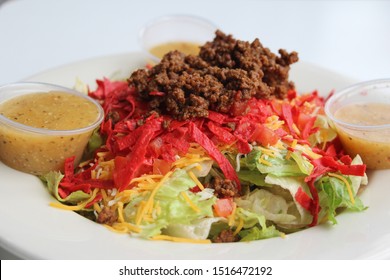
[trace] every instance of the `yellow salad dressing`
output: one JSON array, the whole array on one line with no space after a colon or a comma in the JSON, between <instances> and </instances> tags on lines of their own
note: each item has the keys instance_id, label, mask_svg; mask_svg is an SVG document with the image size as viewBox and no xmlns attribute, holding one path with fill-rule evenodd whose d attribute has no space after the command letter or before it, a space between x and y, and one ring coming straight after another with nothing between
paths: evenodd
<instances>
[{"instance_id":1,"label":"yellow salad dressing","mask_svg":"<svg viewBox=\"0 0 390 280\"><path fill-rule=\"evenodd\" d=\"M49 134L36 133L6 125L0 125L0 158L3 162L12 167L19 170L34 174L42 174L52 170L62 170L65 158L72 156L76 156L76 161L81 158L86 143L92 132L91 130L80 133L68 134L56 134L56 131L79 129L90 126L97 121L99 114L98 107L92 102L83 97L63 92L51 92L47 93L32 93L10 99L0 104L0 114L13 121L35 128L47 130L52 130Z\"/></svg>"},{"instance_id":2,"label":"yellow salad dressing","mask_svg":"<svg viewBox=\"0 0 390 280\"><path fill-rule=\"evenodd\" d=\"M359 154L369 169L383 169L390 168L390 128L378 130L356 130L346 129L338 129L340 139L346 152L352 156ZM353 104L345 106L335 112L335 116L336 118L346 122L358 125L390 125L390 104L380 103L369 103L367 104Z\"/></svg>"},{"instance_id":3,"label":"yellow salad dressing","mask_svg":"<svg viewBox=\"0 0 390 280\"><path fill-rule=\"evenodd\" d=\"M161 58L167 53L171 51L176 50L180 51L187 55L196 55L198 54L200 49L199 44L192 42L186 42L182 41L184 42L169 42L158 45L150 49L149 52L155 56L159 58Z\"/></svg>"}]
</instances>

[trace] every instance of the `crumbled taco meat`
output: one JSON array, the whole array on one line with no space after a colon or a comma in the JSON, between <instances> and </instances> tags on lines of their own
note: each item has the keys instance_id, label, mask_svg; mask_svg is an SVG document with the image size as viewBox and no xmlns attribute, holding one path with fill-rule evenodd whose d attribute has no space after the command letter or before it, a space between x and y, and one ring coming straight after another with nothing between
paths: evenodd
<instances>
[{"instance_id":1,"label":"crumbled taco meat","mask_svg":"<svg viewBox=\"0 0 390 280\"><path fill-rule=\"evenodd\" d=\"M117 220L118 216L117 211L110 209L110 207L104 207L100 213L98 214L97 221L98 223L111 225L115 223Z\"/></svg>"},{"instance_id":2,"label":"crumbled taco meat","mask_svg":"<svg viewBox=\"0 0 390 280\"><path fill-rule=\"evenodd\" d=\"M239 241L239 237L236 235L235 235L233 231L229 229L225 229L227 230L222 230L220 234L213 238L212 242L215 243L224 243L235 242Z\"/></svg>"},{"instance_id":3,"label":"crumbled taco meat","mask_svg":"<svg viewBox=\"0 0 390 280\"><path fill-rule=\"evenodd\" d=\"M279 56L273 53L267 48L263 47L259 40L255 39L253 43L237 40L217 29L215 38L201 47L199 55L186 55L178 51L173 51L166 54L160 63L149 69L141 69L134 72L128 80L130 86L134 87L141 98L147 101L151 110L170 115L177 119L184 120L196 117L208 117L208 110L226 113L231 113L234 103L240 103L253 97L260 98L284 98L289 90L295 87L288 79L290 65L299 60L296 52L289 53L284 50L279 50Z\"/></svg>"},{"instance_id":4,"label":"crumbled taco meat","mask_svg":"<svg viewBox=\"0 0 390 280\"><path fill-rule=\"evenodd\" d=\"M213 177L207 185L208 188L211 188L215 190L214 194L218 197L220 198L237 197L239 196L239 189L234 181L228 179L224 179L219 177Z\"/></svg>"}]
</instances>

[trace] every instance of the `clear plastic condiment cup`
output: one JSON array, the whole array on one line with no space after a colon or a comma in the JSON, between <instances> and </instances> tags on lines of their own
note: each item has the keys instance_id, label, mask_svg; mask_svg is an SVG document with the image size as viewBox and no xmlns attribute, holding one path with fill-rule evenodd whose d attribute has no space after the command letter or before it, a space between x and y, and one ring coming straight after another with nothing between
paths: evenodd
<instances>
[{"instance_id":1,"label":"clear plastic condiment cup","mask_svg":"<svg viewBox=\"0 0 390 280\"><path fill-rule=\"evenodd\" d=\"M104 112L100 104L85 94L80 93L68 88L52 84L33 82L21 82L0 86L0 106L11 99L29 94L40 93L59 92L77 96L93 105L88 108L94 108L93 114L97 113L94 121L84 126L71 129L57 130L35 127L23 124L11 119L7 118L0 109L0 160L7 165L18 170L36 175L41 175L51 171L62 171L64 167L64 162L66 158L75 156L75 165L79 162L82 157L85 148L94 129L98 127L103 120L104 116ZM75 114L77 117L77 112L70 112L66 115Z\"/></svg>"},{"instance_id":2,"label":"clear plastic condiment cup","mask_svg":"<svg viewBox=\"0 0 390 280\"><path fill-rule=\"evenodd\" d=\"M201 17L190 15L167 15L155 19L148 23L143 27L141 29L139 33L139 41L142 50L153 63L158 63L161 58L156 56L150 52L152 48L164 44L178 42L183 42L192 43L200 46L206 42L212 40L218 27L210 21Z\"/></svg>"},{"instance_id":3,"label":"clear plastic condiment cup","mask_svg":"<svg viewBox=\"0 0 390 280\"><path fill-rule=\"evenodd\" d=\"M333 124L338 133L340 139L344 149L349 155L353 156L360 155L368 169L386 169L390 168L390 79L379 79L356 84L346 88L336 93L328 99L325 105L325 112Z\"/></svg>"}]
</instances>

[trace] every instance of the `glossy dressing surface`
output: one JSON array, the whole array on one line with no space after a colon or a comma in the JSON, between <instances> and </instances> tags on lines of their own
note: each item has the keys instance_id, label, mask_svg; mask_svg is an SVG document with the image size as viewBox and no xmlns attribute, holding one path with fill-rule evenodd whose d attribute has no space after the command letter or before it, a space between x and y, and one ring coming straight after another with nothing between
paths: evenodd
<instances>
[{"instance_id":1,"label":"glossy dressing surface","mask_svg":"<svg viewBox=\"0 0 390 280\"><path fill-rule=\"evenodd\" d=\"M96 121L98 111L95 104L82 97L62 92L57 92L53 91L48 93L34 93L13 98L0 104L0 113L9 119L32 127L49 129L54 130L64 130L82 128L91 124Z\"/></svg>"}]
</instances>

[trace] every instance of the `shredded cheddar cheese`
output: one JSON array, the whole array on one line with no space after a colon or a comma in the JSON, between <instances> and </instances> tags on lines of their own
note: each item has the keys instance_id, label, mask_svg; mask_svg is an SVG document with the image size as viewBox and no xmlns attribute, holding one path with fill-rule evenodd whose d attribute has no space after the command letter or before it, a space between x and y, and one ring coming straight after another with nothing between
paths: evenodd
<instances>
[{"instance_id":1,"label":"shredded cheddar cheese","mask_svg":"<svg viewBox=\"0 0 390 280\"><path fill-rule=\"evenodd\" d=\"M124 222L122 223L115 223L114 225L110 226L106 224L104 224L105 227L112 231L119 233L131 233L129 232L139 233L142 231L141 228L138 227L129 223Z\"/></svg>"},{"instance_id":2,"label":"shredded cheddar cheese","mask_svg":"<svg viewBox=\"0 0 390 280\"><path fill-rule=\"evenodd\" d=\"M263 147L259 147L259 148L262 152L268 156L269 156L273 158L277 157L276 156L276 151L268 149Z\"/></svg>"},{"instance_id":3,"label":"shredded cheddar cheese","mask_svg":"<svg viewBox=\"0 0 390 280\"><path fill-rule=\"evenodd\" d=\"M188 173L191 178L201 190L204 190L204 186L203 185L199 180L194 174L192 171L188 171Z\"/></svg>"},{"instance_id":4,"label":"shredded cheddar cheese","mask_svg":"<svg viewBox=\"0 0 390 280\"><path fill-rule=\"evenodd\" d=\"M293 148L294 149L297 145L297 141L298 143L297 139L294 139L291 144L291 148Z\"/></svg>"},{"instance_id":5,"label":"shredded cheddar cheese","mask_svg":"<svg viewBox=\"0 0 390 280\"><path fill-rule=\"evenodd\" d=\"M145 175L135 178L131 180L130 185L133 183L138 182L144 181L148 179L148 178L155 179L160 179L164 176L163 175L157 174L153 174L151 175Z\"/></svg>"},{"instance_id":6,"label":"shredded cheddar cheese","mask_svg":"<svg viewBox=\"0 0 390 280\"><path fill-rule=\"evenodd\" d=\"M298 128L294 122L292 125L292 128L297 135L300 135L301 133L299 129Z\"/></svg>"},{"instance_id":7,"label":"shredded cheddar cheese","mask_svg":"<svg viewBox=\"0 0 390 280\"><path fill-rule=\"evenodd\" d=\"M293 140L290 145L291 148L294 149L296 148L297 144L297 139L293 139ZM291 150L288 150L286 156L286 158L287 160L291 158L292 152Z\"/></svg>"},{"instance_id":8,"label":"shredded cheddar cheese","mask_svg":"<svg viewBox=\"0 0 390 280\"><path fill-rule=\"evenodd\" d=\"M263 164L268 166L272 166L272 163L268 161L265 159L265 155L263 153L259 159L259 162Z\"/></svg>"},{"instance_id":9,"label":"shredded cheddar cheese","mask_svg":"<svg viewBox=\"0 0 390 280\"><path fill-rule=\"evenodd\" d=\"M93 206L94 210L98 213L100 213L102 209L101 208L99 204L98 203L94 203Z\"/></svg>"},{"instance_id":10,"label":"shredded cheddar cheese","mask_svg":"<svg viewBox=\"0 0 390 280\"><path fill-rule=\"evenodd\" d=\"M272 130L276 130L282 127L285 123L283 120L279 120L279 117L275 115L274 115L267 118L265 124L266 127Z\"/></svg>"},{"instance_id":11,"label":"shredded cheddar cheese","mask_svg":"<svg viewBox=\"0 0 390 280\"><path fill-rule=\"evenodd\" d=\"M239 221L239 222L233 234L235 236L240 232L243 227L244 223L244 221L241 217Z\"/></svg>"},{"instance_id":12,"label":"shredded cheddar cheese","mask_svg":"<svg viewBox=\"0 0 390 280\"><path fill-rule=\"evenodd\" d=\"M228 224L231 228L233 226L236 218L236 212L237 206L235 202L233 202L233 208L232 212L228 217Z\"/></svg>"},{"instance_id":13,"label":"shredded cheddar cheese","mask_svg":"<svg viewBox=\"0 0 390 280\"><path fill-rule=\"evenodd\" d=\"M123 215L123 203L121 202L119 202L117 203L118 207L117 209L118 213L118 222L122 222L121 223L125 222Z\"/></svg>"},{"instance_id":14,"label":"shredded cheddar cheese","mask_svg":"<svg viewBox=\"0 0 390 280\"><path fill-rule=\"evenodd\" d=\"M137 213L136 221L136 225L140 225L141 222L143 218L151 207L153 206L153 201L154 197L158 190L161 186L169 177L172 173L172 171L171 171L167 173L156 186L151 193L147 201L147 202L142 205Z\"/></svg>"},{"instance_id":15,"label":"shredded cheddar cheese","mask_svg":"<svg viewBox=\"0 0 390 280\"><path fill-rule=\"evenodd\" d=\"M94 189L92 193L90 198L84 202L81 203L77 205L72 206L70 205L63 205L65 204L51 202L50 205L50 206L61 209L73 211L79 211L85 208L85 206L89 203L94 200L99 190L100 189Z\"/></svg>"},{"instance_id":16,"label":"shredded cheddar cheese","mask_svg":"<svg viewBox=\"0 0 390 280\"><path fill-rule=\"evenodd\" d=\"M312 151L310 147L307 145L306 144L304 145L297 144L294 148L300 151L313 159L318 159L322 157L323 156Z\"/></svg>"}]
</instances>

